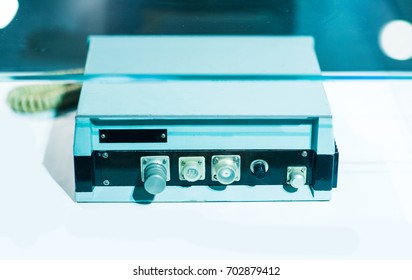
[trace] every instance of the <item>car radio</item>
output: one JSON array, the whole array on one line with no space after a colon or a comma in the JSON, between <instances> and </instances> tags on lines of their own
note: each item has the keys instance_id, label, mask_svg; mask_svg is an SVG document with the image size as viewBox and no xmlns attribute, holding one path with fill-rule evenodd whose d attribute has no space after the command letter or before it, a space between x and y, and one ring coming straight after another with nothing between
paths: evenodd
<instances>
[{"instance_id":1,"label":"car radio","mask_svg":"<svg viewBox=\"0 0 412 280\"><path fill-rule=\"evenodd\" d=\"M162 202L256 201L298 201L329 200L337 182L338 154L333 133L331 112L321 80L300 77L321 76L314 48L313 39L309 37L245 36L91 36L85 74L96 78L84 82L76 115L74 150L75 176L75 194L77 202L135 202L139 203Z\"/></svg>"}]
</instances>

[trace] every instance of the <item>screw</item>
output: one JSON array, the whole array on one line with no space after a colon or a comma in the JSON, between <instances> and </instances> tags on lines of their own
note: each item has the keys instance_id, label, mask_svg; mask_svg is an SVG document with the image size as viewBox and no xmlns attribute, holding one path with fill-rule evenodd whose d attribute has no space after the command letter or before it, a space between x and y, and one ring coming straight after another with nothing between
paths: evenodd
<instances>
[{"instance_id":1,"label":"screw","mask_svg":"<svg viewBox=\"0 0 412 280\"><path fill-rule=\"evenodd\" d=\"M217 175L216 174L212 176L214 177L212 178L217 179Z\"/></svg>"},{"instance_id":2,"label":"screw","mask_svg":"<svg viewBox=\"0 0 412 280\"><path fill-rule=\"evenodd\" d=\"M292 172L290 171L293 169L289 168L287 170L288 172Z\"/></svg>"},{"instance_id":3,"label":"screw","mask_svg":"<svg viewBox=\"0 0 412 280\"><path fill-rule=\"evenodd\" d=\"M161 136L162 139L165 139L166 138L166 134L164 133L162 133Z\"/></svg>"},{"instance_id":4,"label":"screw","mask_svg":"<svg viewBox=\"0 0 412 280\"><path fill-rule=\"evenodd\" d=\"M198 165L202 165L202 161L199 160L198 163Z\"/></svg>"},{"instance_id":5,"label":"screw","mask_svg":"<svg viewBox=\"0 0 412 280\"><path fill-rule=\"evenodd\" d=\"M101 137L103 139L107 138L106 137L106 135L105 134L101 134L100 138Z\"/></svg>"},{"instance_id":6,"label":"screw","mask_svg":"<svg viewBox=\"0 0 412 280\"><path fill-rule=\"evenodd\" d=\"M215 164L218 163L219 160L216 156L213 160L214 165Z\"/></svg>"},{"instance_id":7,"label":"screw","mask_svg":"<svg viewBox=\"0 0 412 280\"><path fill-rule=\"evenodd\" d=\"M302 168L301 171L301 172L305 172L306 168Z\"/></svg>"},{"instance_id":8,"label":"screw","mask_svg":"<svg viewBox=\"0 0 412 280\"><path fill-rule=\"evenodd\" d=\"M144 159L142 162L144 166L145 165L147 164L147 160Z\"/></svg>"},{"instance_id":9,"label":"screw","mask_svg":"<svg viewBox=\"0 0 412 280\"><path fill-rule=\"evenodd\" d=\"M303 156L301 157L307 157L308 154L307 151L303 151L301 155Z\"/></svg>"},{"instance_id":10,"label":"screw","mask_svg":"<svg viewBox=\"0 0 412 280\"><path fill-rule=\"evenodd\" d=\"M185 165L187 163L185 161L181 161L181 165Z\"/></svg>"},{"instance_id":11,"label":"screw","mask_svg":"<svg viewBox=\"0 0 412 280\"><path fill-rule=\"evenodd\" d=\"M106 152L105 151L102 155L103 158L108 158L108 153Z\"/></svg>"},{"instance_id":12,"label":"screw","mask_svg":"<svg viewBox=\"0 0 412 280\"><path fill-rule=\"evenodd\" d=\"M164 158L162 161L163 164L166 164L167 162Z\"/></svg>"},{"instance_id":13,"label":"screw","mask_svg":"<svg viewBox=\"0 0 412 280\"><path fill-rule=\"evenodd\" d=\"M110 184L109 180L104 180L103 183L103 185L108 186Z\"/></svg>"}]
</instances>

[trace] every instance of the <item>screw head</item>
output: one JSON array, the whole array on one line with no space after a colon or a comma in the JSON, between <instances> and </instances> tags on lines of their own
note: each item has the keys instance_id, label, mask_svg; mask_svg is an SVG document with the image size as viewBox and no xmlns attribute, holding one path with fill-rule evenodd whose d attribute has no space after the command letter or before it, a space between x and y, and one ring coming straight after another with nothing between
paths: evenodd
<instances>
[{"instance_id":1,"label":"screw head","mask_svg":"<svg viewBox=\"0 0 412 280\"><path fill-rule=\"evenodd\" d=\"M145 165L147 164L147 160L143 160L142 162L144 166Z\"/></svg>"},{"instance_id":2,"label":"screw head","mask_svg":"<svg viewBox=\"0 0 412 280\"><path fill-rule=\"evenodd\" d=\"M102 154L103 159L104 158L108 158L108 154L109 153L105 152L103 153Z\"/></svg>"},{"instance_id":3,"label":"screw head","mask_svg":"<svg viewBox=\"0 0 412 280\"><path fill-rule=\"evenodd\" d=\"M185 165L187 163L185 161L181 161L181 165Z\"/></svg>"},{"instance_id":4,"label":"screw head","mask_svg":"<svg viewBox=\"0 0 412 280\"><path fill-rule=\"evenodd\" d=\"M100 138L101 137L103 139L107 138L106 137L106 135L105 134L101 134Z\"/></svg>"},{"instance_id":5,"label":"screw head","mask_svg":"<svg viewBox=\"0 0 412 280\"><path fill-rule=\"evenodd\" d=\"M163 164L166 164L167 162L164 158L162 161Z\"/></svg>"},{"instance_id":6,"label":"screw head","mask_svg":"<svg viewBox=\"0 0 412 280\"><path fill-rule=\"evenodd\" d=\"M162 139L165 139L166 138L166 134L164 133L162 133L161 136Z\"/></svg>"},{"instance_id":7,"label":"screw head","mask_svg":"<svg viewBox=\"0 0 412 280\"><path fill-rule=\"evenodd\" d=\"M104 180L103 183L103 185L108 186L110 184L109 180Z\"/></svg>"},{"instance_id":8,"label":"screw head","mask_svg":"<svg viewBox=\"0 0 412 280\"><path fill-rule=\"evenodd\" d=\"M307 151L303 151L301 155L303 156L301 157L307 157L308 154Z\"/></svg>"}]
</instances>

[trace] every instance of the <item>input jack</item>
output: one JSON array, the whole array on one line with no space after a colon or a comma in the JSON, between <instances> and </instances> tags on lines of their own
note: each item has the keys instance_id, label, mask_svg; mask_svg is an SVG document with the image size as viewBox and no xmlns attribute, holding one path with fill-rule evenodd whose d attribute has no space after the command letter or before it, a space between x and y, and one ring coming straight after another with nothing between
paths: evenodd
<instances>
[{"instance_id":1,"label":"input jack","mask_svg":"<svg viewBox=\"0 0 412 280\"><path fill-rule=\"evenodd\" d=\"M212 157L212 165L211 167L212 181L217 181L223 185L228 185L240 180L240 173L241 159L239 155L216 155Z\"/></svg>"},{"instance_id":2,"label":"input jack","mask_svg":"<svg viewBox=\"0 0 412 280\"><path fill-rule=\"evenodd\" d=\"M183 181L194 182L205 179L205 158L203 157L180 157L179 160L179 179Z\"/></svg>"}]
</instances>

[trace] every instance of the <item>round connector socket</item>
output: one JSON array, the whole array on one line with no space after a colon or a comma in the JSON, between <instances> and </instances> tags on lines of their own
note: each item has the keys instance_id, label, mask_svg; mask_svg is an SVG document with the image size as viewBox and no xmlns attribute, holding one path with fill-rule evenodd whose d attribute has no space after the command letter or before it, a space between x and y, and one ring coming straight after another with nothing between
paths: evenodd
<instances>
[{"instance_id":1,"label":"round connector socket","mask_svg":"<svg viewBox=\"0 0 412 280\"><path fill-rule=\"evenodd\" d=\"M213 176L213 180L217 181L224 185L228 185L240 179L240 156L218 156L213 158L213 168L212 172Z\"/></svg>"},{"instance_id":2,"label":"round connector socket","mask_svg":"<svg viewBox=\"0 0 412 280\"><path fill-rule=\"evenodd\" d=\"M186 163L185 167L182 169L181 174L181 175L186 181L190 182L194 182L199 180L202 176L202 171L200 167L197 163L198 162L188 162L190 163Z\"/></svg>"}]
</instances>

